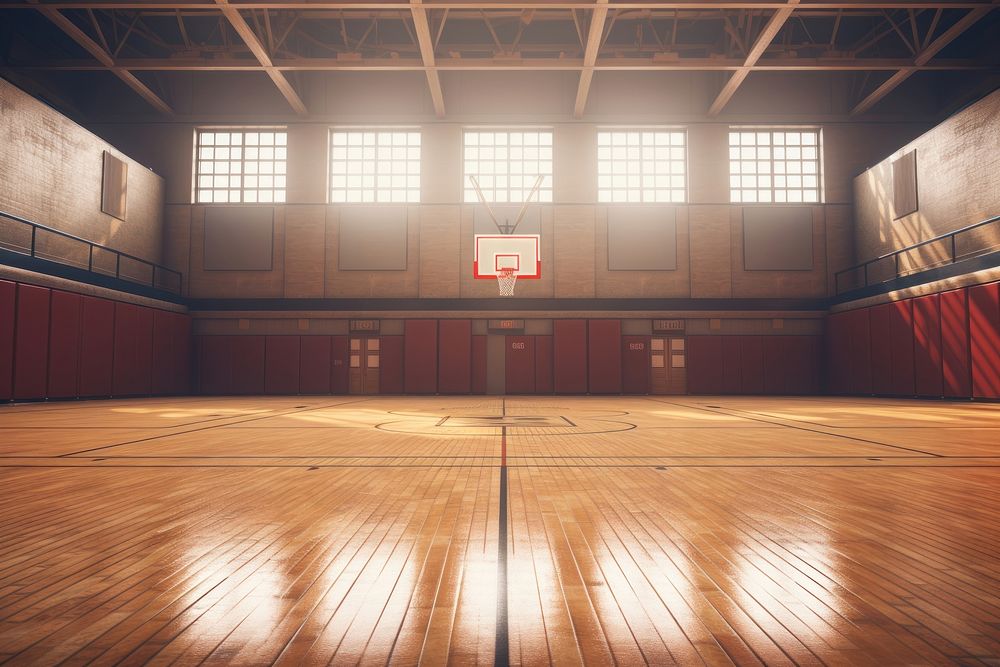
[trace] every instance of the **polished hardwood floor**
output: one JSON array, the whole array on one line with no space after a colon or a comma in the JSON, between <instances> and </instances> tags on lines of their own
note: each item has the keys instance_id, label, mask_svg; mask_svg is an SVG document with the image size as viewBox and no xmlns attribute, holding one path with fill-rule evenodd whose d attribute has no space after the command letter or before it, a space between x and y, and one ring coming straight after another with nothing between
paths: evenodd
<instances>
[{"instance_id":1,"label":"polished hardwood floor","mask_svg":"<svg viewBox=\"0 0 1000 667\"><path fill-rule=\"evenodd\" d=\"M0 664L485 664L1000 665L1000 405L828 398L670 397L346 397L148 399L0 406Z\"/></svg>"}]
</instances>

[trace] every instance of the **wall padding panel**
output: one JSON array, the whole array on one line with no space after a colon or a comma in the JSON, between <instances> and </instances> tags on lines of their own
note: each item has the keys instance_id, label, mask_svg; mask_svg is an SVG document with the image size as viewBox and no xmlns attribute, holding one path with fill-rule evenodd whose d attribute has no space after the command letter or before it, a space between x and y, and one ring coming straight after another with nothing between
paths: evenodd
<instances>
[{"instance_id":1,"label":"wall padding panel","mask_svg":"<svg viewBox=\"0 0 1000 667\"><path fill-rule=\"evenodd\" d=\"M334 394L349 394L349 337L344 335L331 336L330 369L330 391Z\"/></svg>"},{"instance_id":2,"label":"wall padding panel","mask_svg":"<svg viewBox=\"0 0 1000 667\"><path fill-rule=\"evenodd\" d=\"M437 392L437 320L406 320L404 331L405 338L404 349L404 391L408 394L433 394Z\"/></svg>"},{"instance_id":3,"label":"wall padding panel","mask_svg":"<svg viewBox=\"0 0 1000 667\"><path fill-rule=\"evenodd\" d=\"M136 314L136 329L137 337L135 351L136 355L132 385L132 395L149 395L151 391L153 344L154 310L150 308L138 307Z\"/></svg>"},{"instance_id":4,"label":"wall padding panel","mask_svg":"<svg viewBox=\"0 0 1000 667\"><path fill-rule=\"evenodd\" d=\"M623 270L656 270L671 271L677 269L676 252L676 207L622 206L608 207L608 269L612 271Z\"/></svg>"},{"instance_id":5,"label":"wall padding panel","mask_svg":"<svg viewBox=\"0 0 1000 667\"><path fill-rule=\"evenodd\" d=\"M619 394L622 390L621 359L621 320L613 320L589 320L588 325L588 368L589 392L593 394Z\"/></svg>"},{"instance_id":6,"label":"wall padding panel","mask_svg":"<svg viewBox=\"0 0 1000 667\"><path fill-rule=\"evenodd\" d=\"M971 363L972 371L972 393L974 397L991 398L1000 398L1000 283L992 283L968 288Z\"/></svg>"},{"instance_id":7,"label":"wall padding panel","mask_svg":"<svg viewBox=\"0 0 1000 667\"><path fill-rule=\"evenodd\" d=\"M718 394L723 393L724 379L723 380L722 345L722 336L689 336L687 340L687 379L689 394Z\"/></svg>"},{"instance_id":8,"label":"wall padding panel","mask_svg":"<svg viewBox=\"0 0 1000 667\"><path fill-rule=\"evenodd\" d=\"M940 296L935 294L913 299L914 333L914 381L916 394L920 396L943 396L941 343Z\"/></svg>"},{"instance_id":9,"label":"wall padding panel","mask_svg":"<svg viewBox=\"0 0 1000 667\"><path fill-rule=\"evenodd\" d=\"M299 391L300 345L300 336L267 336L265 348L265 393L273 395L297 395Z\"/></svg>"},{"instance_id":10,"label":"wall padding panel","mask_svg":"<svg viewBox=\"0 0 1000 667\"><path fill-rule=\"evenodd\" d=\"M626 394L648 394L650 386L650 335L624 335L622 339L622 391Z\"/></svg>"},{"instance_id":11,"label":"wall padding panel","mask_svg":"<svg viewBox=\"0 0 1000 667\"><path fill-rule=\"evenodd\" d=\"M302 336L300 340L299 375L299 393L321 395L331 393L331 336Z\"/></svg>"},{"instance_id":12,"label":"wall padding panel","mask_svg":"<svg viewBox=\"0 0 1000 667\"><path fill-rule=\"evenodd\" d=\"M890 336L890 323L892 304L883 304L869 308L871 351L872 387L873 393L880 395L887 395L893 393L892 358L892 342Z\"/></svg>"},{"instance_id":13,"label":"wall padding panel","mask_svg":"<svg viewBox=\"0 0 1000 667\"><path fill-rule=\"evenodd\" d=\"M940 293L941 321L941 343L943 392L945 397L967 397L972 395L969 341L969 319L967 293L966 288Z\"/></svg>"},{"instance_id":14,"label":"wall padding panel","mask_svg":"<svg viewBox=\"0 0 1000 667\"><path fill-rule=\"evenodd\" d=\"M198 336L196 342L198 365L198 387L200 393L208 395L219 395L231 393L233 358L233 339L242 337L228 336Z\"/></svg>"},{"instance_id":15,"label":"wall padding panel","mask_svg":"<svg viewBox=\"0 0 1000 667\"><path fill-rule=\"evenodd\" d=\"M558 319L553 322L554 380L554 389L556 394L583 394L587 392L588 375L587 368L587 324L585 320L570 320Z\"/></svg>"},{"instance_id":16,"label":"wall padding panel","mask_svg":"<svg viewBox=\"0 0 1000 667\"><path fill-rule=\"evenodd\" d=\"M534 337L535 339L535 394L549 394L553 393L554 384L553 367L553 337L548 335L538 335Z\"/></svg>"},{"instance_id":17,"label":"wall padding panel","mask_svg":"<svg viewBox=\"0 0 1000 667\"><path fill-rule=\"evenodd\" d=\"M741 373L741 337L735 336L726 336L722 338L723 368L723 392L727 394L740 394L742 390Z\"/></svg>"},{"instance_id":18,"label":"wall padding panel","mask_svg":"<svg viewBox=\"0 0 1000 667\"><path fill-rule=\"evenodd\" d=\"M190 334L190 317L182 314L159 310L153 310L153 340L152 381L151 390L153 394L180 395L190 392L190 369L191 365Z\"/></svg>"},{"instance_id":19,"label":"wall padding panel","mask_svg":"<svg viewBox=\"0 0 1000 667\"><path fill-rule=\"evenodd\" d=\"M404 393L404 336L381 336L380 341L381 351L379 385L379 391L383 394L399 394Z\"/></svg>"},{"instance_id":20,"label":"wall padding panel","mask_svg":"<svg viewBox=\"0 0 1000 667\"><path fill-rule=\"evenodd\" d=\"M848 358L847 367L849 375L847 391L856 394L872 394L871 339L868 309L858 309L843 314L846 319L846 329Z\"/></svg>"},{"instance_id":21,"label":"wall padding panel","mask_svg":"<svg viewBox=\"0 0 1000 667\"><path fill-rule=\"evenodd\" d=\"M270 207L248 206L209 206L205 208L204 231L204 255L203 266L204 270L247 271L270 271L273 266L274 209Z\"/></svg>"},{"instance_id":22,"label":"wall padding panel","mask_svg":"<svg viewBox=\"0 0 1000 667\"><path fill-rule=\"evenodd\" d=\"M471 319L441 319L439 325L438 346L439 350L438 383L438 392L444 394L471 394L472 374L472 344Z\"/></svg>"},{"instance_id":23,"label":"wall padding panel","mask_svg":"<svg viewBox=\"0 0 1000 667\"><path fill-rule=\"evenodd\" d=\"M517 336L509 335L505 337L506 343L506 394L535 394L535 337L528 335Z\"/></svg>"},{"instance_id":24,"label":"wall padding panel","mask_svg":"<svg viewBox=\"0 0 1000 667\"><path fill-rule=\"evenodd\" d=\"M82 300L79 393L80 397L101 397L111 395L113 386L114 336L115 330L115 302L83 295Z\"/></svg>"},{"instance_id":25,"label":"wall padding panel","mask_svg":"<svg viewBox=\"0 0 1000 667\"><path fill-rule=\"evenodd\" d=\"M913 300L903 300L891 304L890 313L891 362L892 372L892 394L910 396L915 394L914 367Z\"/></svg>"},{"instance_id":26,"label":"wall padding panel","mask_svg":"<svg viewBox=\"0 0 1000 667\"><path fill-rule=\"evenodd\" d=\"M12 397L13 377L13 367L15 320L15 297L16 291L14 283L7 281L0 281L0 400L8 400Z\"/></svg>"},{"instance_id":27,"label":"wall padding panel","mask_svg":"<svg viewBox=\"0 0 1000 667\"><path fill-rule=\"evenodd\" d=\"M812 209L808 207L788 207L780 206L749 206L743 208L744 260L744 270L798 270L807 271L813 269L813 242Z\"/></svg>"},{"instance_id":28,"label":"wall padding panel","mask_svg":"<svg viewBox=\"0 0 1000 667\"><path fill-rule=\"evenodd\" d=\"M13 398L19 399L45 398L48 360L49 324L50 290L42 287L18 284L17 292L14 359L14 385Z\"/></svg>"},{"instance_id":29,"label":"wall padding panel","mask_svg":"<svg viewBox=\"0 0 1000 667\"><path fill-rule=\"evenodd\" d=\"M754 395L764 393L764 364L762 336L740 336L740 385L742 394Z\"/></svg>"},{"instance_id":30,"label":"wall padding panel","mask_svg":"<svg viewBox=\"0 0 1000 667\"><path fill-rule=\"evenodd\" d=\"M50 315L50 333L47 396L53 398L70 398L78 395L78 386L80 354L80 335L82 300L80 295L59 291L53 291L51 296Z\"/></svg>"},{"instance_id":31,"label":"wall padding panel","mask_svg":"<svg viewBox=\"0 0 1000 667\"><path fill-rule=\"evenodd\" d=\"M407 270L407 208L403 206L385 206L371 207L340 207L339 250L339 270Z\"/></svg>"},{"instance_id":32,"label":"wall padding panel","mask_svg":"<svg viewBox=\"0 0 1000 667\"><path fill-rule=\"evenodd\" d=\"M474 335L472 338L472 394L485 394L487 390L487 342L488 336L484 335Z\"/></svg>"},{"instance_id":33,"label":"wall padding panel","mask_svg":"<svg viewBox=\"0 0 1000 667\"><path fill-rule=\"evenodd\" d=\"M138 305L116 302L114 306L115 313L114 318L114 359L112 392L114 396L129 396L137 393L134 388L137 384L137 370L136 366L139 343L138 338Z\"/></svg>"},{"instance_id":34,"label":"wall padding panel","mask_svg":"<svg viewBox=\"0 0 1000 667\"><path fill-rule=\"evenodd\" d=\"M233 336L229 338L231 364L229 381L225 393L243 395L259 395L265 393L265 359L266 341L264 336L254 335L250 336Z\"/></svg>"}]
</instances>

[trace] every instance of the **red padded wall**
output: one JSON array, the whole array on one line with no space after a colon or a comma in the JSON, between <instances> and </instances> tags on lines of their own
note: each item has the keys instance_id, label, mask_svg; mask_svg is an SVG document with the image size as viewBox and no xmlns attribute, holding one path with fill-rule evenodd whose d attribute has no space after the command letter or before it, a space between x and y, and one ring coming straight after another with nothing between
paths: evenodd
<instances>
[{"instance_id":1,"label":"red padded wall","mask_svg":"<svg viewBox=\"0 0 1000 667\"><path fill-rule=\"evenodd\" d=\"M558 394L583 394L587 392L588 384L587 357L587 325L585 320L564 320L558 319L553 321L553 345L554 391Z\"/></svg>"},{"instance_id":2,"label":"red padded wall","mask_svg":"<svg viewBox=\"0 0 1000 667\"><path fill-rule=\"evenodd\" d=\"M848 392L856 394L872 394L871 343L868 309L857 309L845 313L848 344Z\"/></svg>"},{"instance_id":3,"label":"red padded wall","mask_svg":"<svg viewBox=\"0 0 1000 667\"><path fill-rule=\"evenodd\" d=\"M186 314L174 314L174 328L178 341L175 352L177 356L178 363L173 375L173 385L172 393L179 394L188 394L192 392L193 338L192 334L191 317Z\"/></svg>"},{"instance_id":4,"label":"red padded wall","mask_svg":"<svg viewBox=\"0 0 1000 667\"><path fill-rule=\"evenodd\" d=\"M111 396L113 381L114 336L115 328L115 307L113 302L89 296L82 296L80 356L79 394L82 397Z\"/></svg>"},{"instance_id":5,"label":"red padded wall","mask_svg":"<svg viewBox=\"0 0 1000 667\"><path fill-rule=\"evenodd\" d=\"M623 335L622 340L622 391L626 394L648 394L650 386L649 370L650 366L650 335Z\"/></svg>"},{"instance_id":6,"label":"red padded wall","mask_svg":"<svg viewBox=\"0 0 1000 667\"><path fill-rule=\"evenodd\" d=\"M175 321L176 314L168 311L153 310L152 354L151 389L153 394L169 394L174 393L174 381L175 366L180 363L178 351L179 341L175 341L176 332Z\"/></svg>"},{"instance_id":7,"label":"red padded wall","mask_svg":"<svg viewBox=\"0 0 1000 667\"><path fill-rule=\"evenodd\" d=\"M791 351L785 348L787 336L762 336L764 363L764 390L765 394L778 395L789 393L790 377L794 372L792 368L796 361Z\"/></svg>"},{"instance_id":8,"label":"red padded wall","mask_svg":"<svg viewBox=\"0 0 1000 667\"><path fill-rule=\"evenodd\" d=\"M535 336L517 336L507 335L506 340L506 353L505 357L506 383L505 389L507 394L535 394Z\"/></svg>"},{"instance_id":9,"label":"red padded wall","mask_svg":"<svg viewBox=\"0 0 1000 667\"><path fill-rule=\"evenodd\" d=\"M138 338L138 305L116 302L114 306L114 357L112 395L117 396L129 396L135 394L137 370L136 366L139 343Z\"/></svg>"},{"instance_id":10,"label":"red padded wall","mask_svg":"<svg viewBox=\"0 0 1000 667\"><path fill-rule=\"evenodd\" d=\"M331 336L330 369L330 392L334 394L349 394L349 337L344 335Z\"/></svg>"},{"instance_id":11,"label":"red padded wall","mask_svg":"<svg viewBox=\"0 0 1000 667\"><path fill-rule=\"evenodd\" d=\"M242 395L259 395L265 393L265 378L266 340L264 336L252 335L248 336L230 336L231 360L230 379L226 393Z\"/></svg>"},{"instance_id":12,"label":"red padded wall","mask_svg":"<svg viewBox=\"0 0 1000 667\"><path fill-rule=\"evenodd\" d=\"M302 336L300 340L299 375L299 394L331 394L331 336L320 336Z\"/></svg>"},{"instance_id":13,"label":"red padded wall","mask_svg":"<svg viewBox=\"0 0 1000 667\"><path fill-rule=\"evenodd\" d=\"M437 392L437 328L438 324L436 320L405 320L404 365L404 391L409 394L433 394Z\"/></svg>"},{"instance_id":14,"label":"red padded wall","mask_svg":"<svg viewBox=\"0 0 1000 667\"><path fill-rule=\"evenodd\" d=\"M472 337L472 387L471 389L473 394L485 394L487 390L487 336L483 335L476 335Z\"/></svg>"},{"instance_id":15,"label":"red padded wall","mask_svg":"<svg viewBox=\"0 0 1000 667\"><path fill-rule=\"evenodd\" d=\"M589 320L588 325L588 366L589 392L593 394L617 394L622 392L621 359L621 320Z\"/></svg>"},{"instance_id":16,"label":"red padded wall","mask_svg":"<svg viewBox=\"0 0 1000 667\"><path fill-rule=\"evenodd\" d=\"M741 375L741 337L735 336L726 336L722 337L723 369L723 392L727 394L740 394L742 390Z\"/></svg>"},{"instance_id":17,"label":"red padded wall","mask_svg":"<svg viewBox=\"0 0 1000 667\"><path fill-rule=\"evenodd\" d=\"M235 339L240 338L250 338L242 336L200 336L196 338L198 365L198 382L199 392L203 394L216 395L232 393L233 351Z\"/></svg>"},{"instance_id":18,"label":"red padded wall","mask_svg":"<svg viewBox=\"0 0 1000 667\"><path fill-rule=\"evenodd\" d=\"M12 396L15 313L15 284L7 281L0 281L0 400L9 400Z\"/></svg>"},{"instance_id":19,"label":"red padded wall","mask_svg":"<svg viewBox=\"0 0 1000 667\"><path fill-rule=\"evenodd\" d=\"M14 384L13 398L18 399L44 398L46 390L49 328L50 289L40 287L18 284L17 289L14 358Z\"/></svg>"},{"instance_id":20,"label":"red padded wall","mask_svg":"<svg viewBox=\"0 0 1000 667\"><path fill-rule=\"evenodd\" d=\"M916 394L922 396L943 396L941 349L940 297L936 294L913 299L914 351L914 381Z\"/></svg>"},{"instance_id":21,"label":"red padded wall","mask_svg":"<svg viewBox=\"0 0 1000 667\"><path fill-rule=\"evenodd\" d=\"M297 395L299 391L300 343L300 336L279 336L266 336L265 353L265 393L280 395Z\"/></svg>"},{"instance_id":22,"label":"red padded wall","mask_svg":"<svg viewBox=\"0 0 1000 667\"><path fill-rule=\"evenodd\" d=\"M131 386L133 395L149 395L151 390L153 343L154 310L150 308L138 307L136 314L136 356L133 376Z\"/></svg>"},{"instance_id":23,"label":"red padded wall","mask_svg":"<svg viewBox=\"0 0 1000 667\"><path fill-rule=\"evenodd\" d=\"M891 394L893 390L892 361L892 342L890 336L890 321L892 304L883 304L869 308L871 352L872 388L873 393L879 395Z\"/></svg>"},{"instance_id":24,"label":"red padded wall","mask_svg":"<svg viewBox=\"0 0 1000 667\"><path fill-rule=\"evenodd\" d=\"M973 397L992 398L1000 398L1000 282L968 287L972 384L972 393Z\"/></svg>"},{"instance_id":25,"label":"red padded wall","mask_svg":"<svg viewBox=\"0 0 1000 667\"><path fill-rule=\"evenodd\" d=\"M689 393L694 394L716 394L723 393L722 336L691 336L686 339L687 353L687 382Z\"/></svg>"},{"instance_id":26,"label":"red padded wall","mask_svg":"<svg viewBox=\"0 0 1000 667\"><path fill-rule=\"evenodd\" d=\"M380 365L379 392L383 394L404 394L404 336L382 336L380 340Z\"/></svg>"},{"instance_id":27,"label":"red padded wall","mask_svg":"<svg viewBox=\"0 0 1000 667\"><path fill-rule=\"evenodd\" d=\"M60 291L53 291L51 296L50 315L50 332L47 397L56 398L70 398L78 395L81 312L82 299L79 295Z\"/></svg>"},{"instance_id":28,"label":"red padded wall","mask_svg":"<svg viewBox=\"0 0 1000 667\"><path fill-rule=\"evenodd\" d=\"M913 302L909 299L892 303L890 313L891 360L892 368L892 394L911 396L915 394L914 369Z\"/></svg>"},{"instance_id":29,"label":"red padded wall","mask_svg":"<svg viewBox=\"0 0 1000 667\"><path fill-rule=\"evenodd\" d=\"M438 346L438 392L444 394L467 394L471 392L472 337L471 330L471 319L443 319L439 321Z\"/></svg>"},{"instance_id":30,"label":"red padded wall","mask_svg":"<svg viewBox=\"0 0 1000 667\"><path fill-rule=\"evenodd\" d=\"M967 293L964 289L940 293L942 374L943 392L946 397L967 397L972 395L971 375L969 356L969 322Z\"/></svg>"},{"instance_id":31,"label":"red padded wall","mask_svg":"<svg viewBox=\"0 0 1000 667\"><path fill-rule=\"evenodd\" d=\"M741 382L740 389L742 394L764 394L764 369L762 336L747 335L738 337L740 341L740 376Z\"/></svg>"},{"instance_id":32,"label":"red padded wall","mask_svg":"<svg viewBox=\"0 0 1000 667\"><path fill-rule=\"evenodd\" d=\"M535 393L540 394L549 394L553 393L554 386L553 365L553 337L546 335L539 335L535 337Z\"/></svg>"}]
</instances>

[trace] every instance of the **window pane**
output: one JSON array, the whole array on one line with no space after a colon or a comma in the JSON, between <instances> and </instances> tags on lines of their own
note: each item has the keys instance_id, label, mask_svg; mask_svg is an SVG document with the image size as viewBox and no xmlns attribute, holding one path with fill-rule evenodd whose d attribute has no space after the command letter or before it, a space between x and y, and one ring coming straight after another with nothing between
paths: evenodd
<instances>
[{"instance_id":1,"label":"window pane","mask_svg":"<svg viewBox=\"0 0 1000 667\"><path fill-rule=\"evenodd\" d=\"M270 128L263 131L259 129L235 128L222 132L215 130L198 130L197 135L195 178L198 185L197 202L202 203L249 202L285 202L285 181L284 176L266 185L256 178L256 174L286 174L287 134L283 129ZM267 187L266 193L260 187ZM268 147L260 147L266 142Z\"/></svg>"},{"instance_id":2,"label":"window pane","mask_svg":"<svg viewBox=\"0 0 1000 667\"><path fill-rule=\"evenodd\" d=\"M365 130L333 130L331 134L330 201L335 203L344 202L378 203L399 202L419 203L420 199L420 132ZM358 175L344 180L338 176L343 173Z\"/></svg>"},{"instance_id":3,"label":"window pane","mask_svg":"<svg viewBox=\"0 0 1000 667\"><path fill-rule=\"evenodd\" d=\"M685 133L681 131L647 130L610 130L598 132L598 200L604 202L634 203L639 202L683 202L686 196Z\"/></svg>"},{"instance_id":4,"label":"window pane","mask_svg":"<svg viewBox=\"0 0 1000 667\"><path fill-rule=\"evenodd\" d=\"M535 202L552 202L552 132L547 130L482 132L469 130L464 133L464 200L470 204L480 201L476 192L477 182L485 201L503 203L525 201L532 191L539 177L541 178Z\"/></svg>"},{"instance_id":5,"label":"window pane","mask_svg":"<svg viewBox=\"0 0 1000 667\"><path fill-rule=\"evenodd\" d=\"M731 203L799 203L804 202L819 203L822 187L820 157L821 132L817 130L808 130L784 128L780 130L758 129L752 131L733 131L729 133L730 181Z\"/></svg>"}]
</instances>

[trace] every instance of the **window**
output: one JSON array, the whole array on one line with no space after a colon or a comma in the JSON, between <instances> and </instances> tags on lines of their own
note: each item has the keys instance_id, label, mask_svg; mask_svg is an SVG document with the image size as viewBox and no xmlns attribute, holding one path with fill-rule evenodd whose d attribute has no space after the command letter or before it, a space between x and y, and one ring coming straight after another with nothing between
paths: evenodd
<instances>
[{"instance_id":1,"label":"window","mask_svg":"<svg viewBox=\"0 0 1000 667\"><path fill-rule=\"evenodd\" d=\"M598 132L598 201L604 203L643 203L652 202L683 203L686 198L686 139L684 131L638 130L612 130Z\"/></svg>"},{"instance_id":2,"label":"window","mask_svg":"<svg viewBox=\"0 0 1000 667\"><path fill-rule=\"evenodd\" d=\"M285 202L287 146L287 133L281 128L248 128L236 129L218 128L197 131L196 164L196 202L201 203L280 203Z\"/></svg>"},{"instance_id":3,"label":"window","mask_svg":"<svg viewBox=\"0 0 1000 667\"><path fill-rule=\"evenodd\" d=\"M543 177L535 202L552 202L552 132L548 130L528 130L496 131L488 129L468 130L464 133L464 199L468 204L479 201L470 177L475 176L486 200L492 203L520 203L526 199L539 176Z\"/></svg>"},{"instance_id":4,"label":"window","mask_svg":"<svg viewBox=\"0 0 1000 667\"><path fill-rule=\"evenodd\" d=\"M735 128L729 134L731 203L815 203L821 201L820 132L814 129L788 129L772 130L756 128Z\"/></svg>"},{"instance_id":5,"label":"window","mask_svg":"<svg viewBox=\"0 0 1000 667\"><path fill-rule=\"evenodd\" d=\"M332 130L330 137L330 201L336 203L371 203L408 202L415 203L420 201L420 154L421 136L419 132L400 130Z\"/></svg>"}]
</instances>

